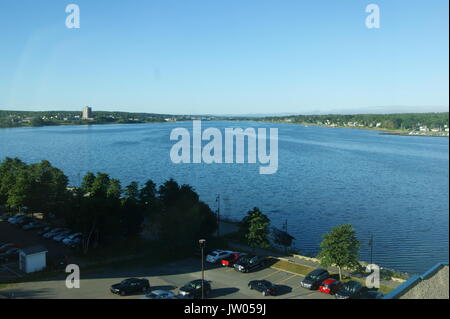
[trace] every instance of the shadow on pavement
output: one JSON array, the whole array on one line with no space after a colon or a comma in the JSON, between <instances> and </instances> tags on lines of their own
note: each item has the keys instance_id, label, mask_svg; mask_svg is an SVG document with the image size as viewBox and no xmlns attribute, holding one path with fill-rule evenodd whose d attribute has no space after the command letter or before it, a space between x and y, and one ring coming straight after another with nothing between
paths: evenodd
<instances>
[{"instance_id":1,"label":"shadow on pavement","mask_svg":"<svg viewBox=\"0 0 450 319\"><path fill-rule=\"evenodd\" d=\"M236 292L240 289L232 287L234 288L225 288L213 289L211 292L210 298L215 298L225 296Z\"/></svg>"},{"instance_id":2,"label":"shadow on pavement","mask_svg":"<svg viewBox=\"0 0 450 319\"><path fill-rule=\"evenodd\" d=\"M164 286L151 286L149 290L150 291L160 290L169 291L176 289L178 287L171 285L166 285Z\"/></svg>"},{"instance_id":3,"label":"shadow on pavement","mask_svg":"<svg viewBox=\"0 0 450 319\"><path fill-rule=\"evenodd\" d=\"M292 292L292 287L291 287L284 285L277 285L276 288L277 296L281 296Z\"/></svg>"}]
</instances>

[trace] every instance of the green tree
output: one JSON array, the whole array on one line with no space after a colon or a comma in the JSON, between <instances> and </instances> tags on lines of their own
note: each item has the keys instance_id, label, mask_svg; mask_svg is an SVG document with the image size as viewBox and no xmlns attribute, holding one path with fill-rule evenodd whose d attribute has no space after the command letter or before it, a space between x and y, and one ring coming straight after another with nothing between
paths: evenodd
<instances>
[{"instance_id":1,"label":"green tree","mask_svg":"<svg viewBox=\"0 0 450 319\"><path fill-rule=\"evenodd\" d=\"M20 212L23 207L28 205L28 201L30 197L31 186L31 181L30 176L27 170L21 170L17 175L14 183L8 192L8 198L6 204L10 207L16 209Z\"/></svg>"},{"instance_id":2,"label":"green tree","mask_svg":"<svg viewBox=\"0 0 450 319\"><path fill-rule=\"evenodd\" d=\"M134 181L127 185L124 192L127 198L137 201L139 197L139 186L137 182Z\"/></svg>"},{"instance_id":3,"label":"green tree","mask_svg":"<svg viewBox=\"0 0 450 319\"><path fill-rule=\"evenodd\" d=\"M83 178L81 188L85 194L89 193L92 191L92 187L94 183L96 177L95 176L92 172L88 172Z\"/></svg>"},{"instance_id":4,"label":"green tree","mask_svg":"<svg viewBox=\"0 0 450 319\"><path fill-rule=\"evenodd\" d=\"M108 174L98 172L95 178L95 179L92 184L91 191L91 196L99 197L103 197L106 198L108 193L108 190L110 186L110 178Z\"/></svg>"},{"instance_id":5,"label":"green tree","mask_svg":"<svg viewBox=\"0 0 450 319\"><path fill-rule=\"evenodd\" d=\"M0 202L7 203L9 196L10 191L16 183L18 174L23 171L28 169L28 165L23 162L17 158L11 158L7 157L0 165Z\"/></svg>"},{"instance_id":6,"label":"green tree","mask_svg":"<svg viewBox=\"0 0 450 319\"><path fill-rule=\"evenodd\" d=\"M121 184L119 180L117 179L111 179L110 182L107 192L107 197L109 198L120 199L122 191L121 188Z\"/></svg>"},{"instance_id":7,"label":"green tree","mask_svg":"<svg viewBox=\"0 0 450 319\"><path fill-rule=\"evenodd\" d=\"M145 184L143 188L142 187L139 193L139 197L141 204L146 205L151 205L151 204L156 198L157 191L156 189L156 185L152 180L148 180Z\"/></svg>"},{"instance_id":8,"label":"green tree","mask_svg":"<svg viewBox=\"0 0 450 319\"><path fill-rule=\"evenodd\" d=\"M342 267L354 268L359 266L359 254L360 242L356 239L356 234L351 224L346 224L334 228L328 233L323 236L323 240L320 245L321 250L317 257L320 261L322 265L327 267L334 265L338 267L340 280L342 280Z\"/></svg>"},{"instance_id":9,"label":"green tree","mask_svg":"<svg viewBox=\"0 0 450 319\"><path fill-rule=\"evenodd\" d=\"M29 187L31 188L27 206L33 211L47 213L52 212L58 214L64 209L64 204L67 198L68 194L67 188L68 184L68 179L62 171L57 168L53 167L49 161L44 160L39 163L29 165L30 183Z\"/></svg>"},{"instance_id":10,"label":"green tree","mask_svg":"<svg viewBox=\"0 0 450 319\"><path fill-rule=\"evenodd\" d=\"M269 248L270 244L268 238L269 231L270 219L265 215L256 207L249 211L241 222L241 233L243 233L248 245L253 248L254 251L257 248Z\"/></svg>"},{"instance_id":11,"label":"green tree","mask_svg":"<svg viewBox=\"0 0 450 319\"><path fill-rule=\"evenodd\" d=\"M187 185L180 186L172 179L165 182L159 189L159 199L156 203L155 216L154 220L159 229L159 239L165 243L169 249L175 252L194 248L199 238L209 238L217 228L217 218L208 205L200 201L198 195L191 186Z\"/></svg>"}]
</instances>

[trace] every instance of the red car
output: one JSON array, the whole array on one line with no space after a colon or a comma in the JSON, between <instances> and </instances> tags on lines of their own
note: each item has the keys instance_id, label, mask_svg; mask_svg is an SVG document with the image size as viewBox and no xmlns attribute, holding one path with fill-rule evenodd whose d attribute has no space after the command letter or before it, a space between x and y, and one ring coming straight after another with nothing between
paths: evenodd
<instances>
[{"instance_id":1,"label":"red car","mask_svg":"<svg viewBox=\"0 0 450 319\"><path fill-rule=\"evenodd\" d=\"M342 283L338 280L331 278L327 278L329 279L324 280L320 286L319 288L320 292L328 294L333 294L341 287Z\"/></svg>"},{"instance_id":2,"label":"red car","mask_svg":"<svg viewBox=\"0 0 450 319\"><path fill-rule=\"evenodd\" d=\"M221 260L222 267L223 266L232 267L241 257L246 255L247 254L236 252L238 253L233 253L228 257L224 259Z\"/></svg>"}]
</instances>

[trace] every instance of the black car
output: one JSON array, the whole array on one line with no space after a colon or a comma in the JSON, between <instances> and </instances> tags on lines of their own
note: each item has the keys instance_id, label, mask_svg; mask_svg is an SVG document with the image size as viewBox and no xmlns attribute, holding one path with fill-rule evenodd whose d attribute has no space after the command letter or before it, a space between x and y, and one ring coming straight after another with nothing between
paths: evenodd
<instances>
[{"instance_id":1,"label":"black car","mask_svg":"<svg viewBox=\"0 0 450 319\"><path fill-rule=\"evenodd\" d=\"M252 255L247 255L249 256L244 256L239 259L234 265L234 269L237 271L246 273L257 268L260 268L265 266L266 260L264 257Z\"/></svg>"},{"instance_id":2,"label":"black car","mask_svg":"<svg viewBox=\"0 0 450 319\"><path fill-rule=\"evenodd\" d=\"M336 299L351 299L358 298L361 296L363 288L362 284L356 281L351 281L344 283L341 287L335 294Z\"/></svg>"},{"instance_id":3,"label":"black car","mask_svg":"<svg viewBox=\"0 0 450 319\"><path fill-rule=\"evenodd\" d=\"M369 290L362 294L361 299L382 299L384 298L384 294L380 292L373 290Z\"/></svg>"},{"instance_id":4,"label":"black car","mask_svg":"<svg viewBox=\"0 0 450 319\"><path fill-rule=\"evenodd\" d=\"M311 290L317 290L322 282L326 279L330 277L330 275L328 271L324 269L320 268L318 268L309 273L300 283L300 285L304 288Z\"/></svg>"},{"instance_id":5,"label":"black car","mask_svg":"<svg viewBox=\"0 0 450 319\"><path fill-rule=\"evenodd\" d=\"M146 279L129 278L117 284L112 285L110 289L112 293L119 294L123 296L128 294L130 293L143 292L145 293L150 287L149 281Z\"/></svg>"},{"instance_id":6,"label":"black car","mask_svg":"<svg viewBox=\"0 0 450 319\"><path fill-rule=\"evenodd\" d=\"M276 286L275 286L270 282L266 280L254 280L249 282L248 287L253 290L253 289L258 291L261 292L263 296L272 295L273 297L276 293Z\"/></svg>"},{"instance_id":7,"label":"black car","mask_svg":"<svg viewBox=\"0 0 450 319\"><path fill-rule=\"evenodd\" d=\"M45 226L45 227L37 232L38 235L43 235L51 230L53 228L50 226Z\"/></svg>"},{"instance_id":8,"label":"black car","mask_svg":"<svg viewBox=\"0 0 450 319\"><path fill-rule=\"evenodd\" d=\"M202 296L202 281L203 280L199 279L190 282L179 289L179 294L184 297L197 298L201 298ZM211 290L211 287L210 282L205 280L203 284L203 291L204 297L206 297L210 294Z\"/></svg>"}]
</instances>

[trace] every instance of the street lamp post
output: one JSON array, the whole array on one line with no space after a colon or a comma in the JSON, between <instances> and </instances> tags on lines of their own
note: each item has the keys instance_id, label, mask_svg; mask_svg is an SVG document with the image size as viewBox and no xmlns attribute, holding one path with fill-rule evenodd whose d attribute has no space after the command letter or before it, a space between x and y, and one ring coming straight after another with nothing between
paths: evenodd
<instances>
[{"instance_id":1,"label":"street lamp post","mask_svg":"<svg viewBox=\"0 0 450 319\"><path fill-rule=\"evenodd\" d=\"M371 232L371 236L369 241L370 251L370 264L373 264L373 235Z\"/></svg>"},{"instance_id":2,"label":"street lamp post","mask_svg":"<svg viewBox=\"0 0 450 319\"><path fill-rule=\"evenodd\" d=\"M202 277L202 299L204 299L204 249L206 241L205 239L201 239L200 238L199 243L201 250L201 259Z\"/></svg>"},{"instance_id":3,"label":"street lamp post","mask_svg":"<svg viewBox=\"0 0 450 319\"><path fill-rule=\"evenodd\" d=\"M220 230L219 232L220 224L220 194L218 194L216 198L216 202L218 206L217 207L217 237L221 236L220 235Z\"/></svg>"}]
</instances>

